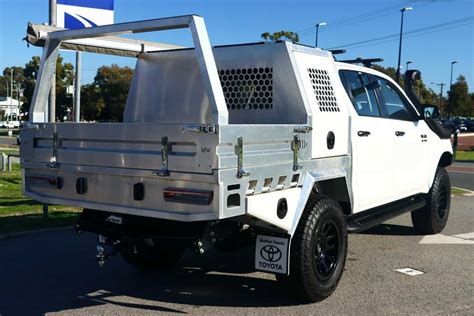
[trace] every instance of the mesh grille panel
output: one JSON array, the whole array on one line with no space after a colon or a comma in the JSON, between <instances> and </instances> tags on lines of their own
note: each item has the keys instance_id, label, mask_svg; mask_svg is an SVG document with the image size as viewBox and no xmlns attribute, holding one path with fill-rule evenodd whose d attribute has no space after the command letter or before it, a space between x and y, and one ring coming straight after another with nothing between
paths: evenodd
<instances>
[{"instance_id":1,"label":"mesh grille panel","mask_svg":"<svg viewBox=\"0 0 474 316\"><path fill-rule=\"evenodd\" d=\"M245 68L241 69L223 69L219 70L219 75L228 110L255 110L259 109L262 110L266 109L268 110L273 108L273 68Z\"/></svg>"},{"instance_id":2,"label":"mesh grille panel","mask_svg":"<svg viewBox=\"0 0 474 316\"><path fill-rule=\"evenodd\" d=\"M322 70L313 68L308 68L308 74L311 81L315 96L319 106L319 110L323 112L340 112L340 111L335 95L331 82L330 78L326 70Z\"/></svg>"}]
</instances>

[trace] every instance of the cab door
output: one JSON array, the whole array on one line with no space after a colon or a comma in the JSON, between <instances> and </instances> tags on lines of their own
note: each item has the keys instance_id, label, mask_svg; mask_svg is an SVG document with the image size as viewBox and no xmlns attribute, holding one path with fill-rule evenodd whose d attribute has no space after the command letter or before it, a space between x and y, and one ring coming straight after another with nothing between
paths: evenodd
<instances>
[{"instance_id":1,"label":"cab door","mask_svg":"<svg viewBox=\"0 0 474 316\"><path fill-rule=\"evenodd\" d=\"M380 77L376 77L379 84L378 92L380 101L382 108L382 116L386 118L387 123L391 128L391 132L395 139L394 145L395 150L394 161L395 174L394 189L397 193L396 197L401 198L416 194L421 192L426 191L426 180L428 176L427 151L428 138L427 127L423 120L419 120L417 112L401 92L397 86L388 80Z\"/></svg>"},{"instance_id":2,"label":"cab door","mask_svg":"<svg viewBox=\"0 0 474 316\"><path fill-rule=\"evenodd\" d=\"M354 212L361 211L387 203L393 200L393 184L395 175L392 167L394 154L394 138L390 124L381 115L376 92L379 84L369 75L362 72L343 70L340 74L348 94L353 104L356 114L351 117L352 166L352 187L354 194Z\"/></svg>"}]
</instances>

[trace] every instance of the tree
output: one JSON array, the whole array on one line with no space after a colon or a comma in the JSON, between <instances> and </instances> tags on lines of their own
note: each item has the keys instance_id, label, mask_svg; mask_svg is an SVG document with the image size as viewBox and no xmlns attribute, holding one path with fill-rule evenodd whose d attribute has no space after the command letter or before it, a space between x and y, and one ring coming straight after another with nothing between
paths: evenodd
<instances>
[{"instance_id":1,"label":"tree","mask_svg":"<svg viewBox=\"0 0 474 316\"><path fill-rule=\"evenodd\" d=\"M465 77L461 75L458 78L455 84L452 85L450 91L448 91L448 99L445 110L447 114L452 115L450 116L456 115L465 116L470 114L470 109L471 99L468 90L468 86L466 82Z\"/></svg>"},{"instance_id":2,"label":"tree","mask_svg":"<svg viewBox=\"0 0 474 316\"><path fill-rule=\"evenodd\" d=\"M264 42L268 42L270 38L270 34L271 35L269 32L265 32L261 34L261 37L266 41Z\"/></svg>"},{"instance_id":3,"label":"tree","mask_svg":"<svg viewBox=\"0 0 474 316\"><path fill-rule=\"evenodd\" d=\"M105 104L100 92L100 90L96 85L92 84L87 84L82 86L81 91L81 116L84 120L89 121L95 121L102 117L102 113L104 108L105 108Z\"/></svg>"},{"instance_id":4,"label":"tree","mask_svg":"<svg viewBox=\"0 0 474 316\"><path fill-rule=\"evenodd\" d=\"M128 67L122 67L115 64L109 66L103 66L99 68L92 84L83 86L82 91L82 99L81 114L85 120L94 120L119 122L123 120L123 112L126 102L133 74L133 70Z\"/></svg>"},{"instance_id":5,"label":"tree","mask_svg":"<svg viewBox=\"0 0 474 316\"><path fill-rule=\"evenodd\" d=\"M474 93L471 93L470 96L470 101L469 112L469 116L472 117L474 116Z\"/></svg>"},{"instance_id":6,"label":"tree","mask_svg":"<svg viewBox=\"0 0 474 316\"><path fill-rule=\"evenodd\" d=\"M283 31L283 30L279 32L275 32L271 34L269 32L265 32L261 34L261 37L267 42L271 41L274 42L281 40L286 40L290 41L294 43L298 43L299 41L299 35L295 32L287 31Z\"/></svg>"},{"instance_id":7,"label":"tree","mask_svg":"<svg viewBox=\"0 0 474 316\"><path fill-rule=\"evenodd\" d=\"M27 113L30 107L36 82L36 77L39 71L40 63L40 56L33 56L31 60L26 64L24 68L15 66L5 68L2 77L0 77L0 83L3 83L4 89L0 90L0 94L6 95L6 82L11 83L11 69L13 69L13 78L14 82L19 83L23 92L23 97L19 99L23 102L23 104L20 110L23 113ZM74 73L72 64L68 63L63 64L63 58L59 55L56 67L56 82L57 100L56 109L57 117L60 121L68 113L68 109L72 107L72 96L67 94L66 87L72 84ZM16 100L18 97L17 88L12 95Z\"/></svg>"}]
</instances>

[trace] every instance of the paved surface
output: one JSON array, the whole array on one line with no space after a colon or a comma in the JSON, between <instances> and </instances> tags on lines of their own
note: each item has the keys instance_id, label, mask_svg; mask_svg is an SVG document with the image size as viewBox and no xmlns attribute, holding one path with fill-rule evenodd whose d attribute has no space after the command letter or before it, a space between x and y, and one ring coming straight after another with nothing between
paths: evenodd
<instances>
[{"instance_id":1,"label":"paved surface","mask_svg":"<svg viewBox=\"0 0 474 316\"><path fill-rule=\"evenodd\" d=\"M448 168L448 170L452 186L460 188L464 188L469 190L474 191L474 162L466 163L457 162Z\"/></svg>"},{"instance_id":2,"label":"paved surface","mask_svg":"<svg viewBox=\"0 0 474 316\"><path fill-rule=\"evenodd\" d=\"M126 264L118 257L111 258L102 269L95 264L95 237L89 234L77 236L70 230L26 235L0 241L0 315L22 315L52 313L67 314L110 314L137 315L166 312L201 314L305 314L474 314L474 245L418 244L423 237L415 234L407 214L386 224L378 226L363 234L350 235L348 259L343 277L337 290L330 298L317 304L301 305L296 301L268 274L251 272L252 249L245 249L235 254L218 253L214 256L199 257L189 254L184 257L176 271L167 273L149 273L141 272ZM454 197L449 223L443 234L447 235L466 234L474 231L474 197ZM425 274L417 276L407 276L393 270L406 267L422 270Z\"/></svg>"},{"instance_id":3,"label":"paved surface","mask_svg":"<svg viewBox=\"0 0 474 316\"><path fill-rule=\"evenodd\" d=\"M15 145L16 143L16 136L14 137L6 137L0 136L0 145Z\"/></svg>"},{"instance_id":4,"label":"paved surface","mask_svg":"<svg viewBox=\"0 0 474 316\"><path fill-rule=\"evenodd\" d=\"M474 133L470 133L466 134L459 134L458 137L458 150L466 150L472 147L474 147Z\"/></svg>"}]
</instances>

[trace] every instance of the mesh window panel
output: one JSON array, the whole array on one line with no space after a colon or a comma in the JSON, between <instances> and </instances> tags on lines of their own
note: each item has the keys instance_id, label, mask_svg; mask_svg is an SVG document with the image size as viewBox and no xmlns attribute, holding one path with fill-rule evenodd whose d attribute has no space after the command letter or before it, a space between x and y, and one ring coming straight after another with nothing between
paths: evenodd
<instances>
[{"instance_id":1,"label":"mesh window panel","mask_svg":"<svg viewBox=\"0 0 474 316\"><path fill-rule=\"evenodd\" d=\"M315 96L319 106L319 110L323 112L340 112L340 111L333 88L331 82L330 78L326 70L315 69L313 68L308 68L308 74L311 81Z\"/></svg>"},{"instance_id":2,"label":"mesh window panel","mask_svg":"<svg viewBox=\"0 0 474 316\"><path fill-rule=\"evenodd\" d=\"M267 68L253 68L231 69L223 69L219 70L219 75L228 110L268 110L273 108L273 68Z\"/></svg>"}]
</instances>

